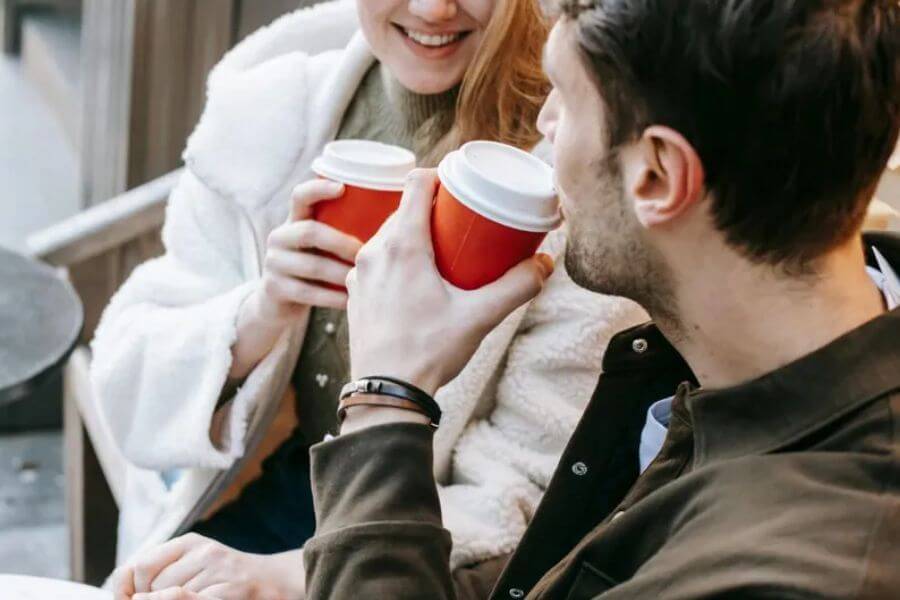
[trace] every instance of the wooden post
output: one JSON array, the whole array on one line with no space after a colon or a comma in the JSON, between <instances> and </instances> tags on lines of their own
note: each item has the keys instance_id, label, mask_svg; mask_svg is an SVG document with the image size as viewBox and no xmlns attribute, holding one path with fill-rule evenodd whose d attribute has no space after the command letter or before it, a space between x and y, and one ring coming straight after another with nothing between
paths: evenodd
<instances>
[{"instance_id":1,"label":"wooden post","mask_svg":"<svg viewBox=\"0 0 900 600\"><path fill-rule=\"evenodd\" d=\"M64 411L64 433L66 497L66 508L69 531L70 577L74 581L100 586L110 574L115 566L118 509L81 418L77 401L78 394L84 394L82 388L88 387L86 358L74 355L65 372Z\"/></svg>"},{"instance_id":2,"label":"wooden post","mask_svg":"<svg viewBox=\"0 0 900 600\"><path fill-rule=\"evenodd\" d=\"M131 86L134 50L134 30L136 11L136 0L84 0L82 23L82 103L80 125L80 148L82 199L85 206L96 204L118 195L127 189L127 175L131 97Z\"/></svg>"},{"instance_id":3,"label":"wooden post","mask_svg":"<svg viewBox=\"0 0 900 600\"><path fill-rule=\"evenodd\" d=\"M187 138L199 117L204 103L206 75L232 44L234 37L234 0L84 0L82 37L84 84L81 126L82 193L85 206L97 204L177 168Z\"/></svg>"}]
</instances>

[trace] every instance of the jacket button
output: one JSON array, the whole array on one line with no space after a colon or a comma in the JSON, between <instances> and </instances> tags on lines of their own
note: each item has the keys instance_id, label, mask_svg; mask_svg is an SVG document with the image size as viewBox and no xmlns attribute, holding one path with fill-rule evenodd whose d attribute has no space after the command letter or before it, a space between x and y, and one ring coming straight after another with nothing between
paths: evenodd
<instances>
[{"instance_id":1,"label":"jacket button","mask_svg":"<svg viewBox=\"0 0 900 600\"><path fill-rule=\"evenodd\" d=\"M330 377L326 374L316 374L315 378L320 388L324 388L328 384Z\"/></svg>"},{"instance_id":2,"label":"jacket button","mask_svg":"<svg viewBox=\"0 0 900 600\"><path fill-rule=\"evenodd\" d=\"M511 588L509 591L510 598L511 597L515 599L519 599L524 598L525 594L523 590L518 588Z\"/></svg>"},{"instance_id":3,"label":"jacket button","mask_svg":"<svg viewBox=\"0 0 900 600\"><path fill-rule=\"evenodd\" d=\"M649 346L647 340L642 338L638 338L633 341L632 346L633 351L639 354L646 352Z\"/></svg>"},{"instance_id":4,"label":"jacket button","mask_svg":"<svg viewBox=\"0 0 900 600\"><path fill-rule=\"evenodd\" d=\"M583 462L580 461L573 464L571 469L574 474L580 477L586 475L588 471L587 465Z\"/></svg>"},{"instance_id":5,"label":"jacket button","mask_svg":"<svg viewBox=\"0 0 900 600\"><path fill-rule=\"evenodd\" d=\"M325 334L332 335L336 332L336 325L332 322L327 322L324 327Z\"/></svg>"}]
</instances>

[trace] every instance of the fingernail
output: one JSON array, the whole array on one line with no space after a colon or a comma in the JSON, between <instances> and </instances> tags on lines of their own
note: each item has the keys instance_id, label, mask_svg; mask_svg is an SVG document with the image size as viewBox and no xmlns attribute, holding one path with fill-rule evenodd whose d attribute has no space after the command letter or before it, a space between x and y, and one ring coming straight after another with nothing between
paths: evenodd
<instances>
[{"instance_id":1,"label":"fingernail","mask_svg":"<svg viewBox=\"0 0 900 600\"><path fill-rule=\"evenodd\" d=\"M547 254L541 253L536 255L536 261L542 272L544 279L548 279L553 273L555 269L555 263L552 257Z\"/></svg>"}]
</instances>

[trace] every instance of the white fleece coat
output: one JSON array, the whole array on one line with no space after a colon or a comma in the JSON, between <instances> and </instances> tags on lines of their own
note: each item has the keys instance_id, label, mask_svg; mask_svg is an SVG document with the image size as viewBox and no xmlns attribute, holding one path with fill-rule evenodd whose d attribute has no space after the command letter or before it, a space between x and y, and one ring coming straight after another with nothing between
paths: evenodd
<instances>
[{"instance_id":1,"label":"white fleece coat","mask_svg":"<svg viewBox=\"0 0 900 600\"><path fill-rule=\"evenodd\" d=\"M95 336L92 380L100 411L133 467L129 471L120 524L119 561L184 529L201 515L266 431L295 367L306 328L305 319L288 330L233 397L223 446L216 448L209 439L210 421L230 369L239 308L259 278L267 234L286 218L291 187L311 177L310 163L336 134L344 111L374 59L357 27L354 1L342 0L289 14L249 38L226 56L209 77L207 108L185 151L187 170L170 199L163 235L166 254L139 267L110 303ZM645 317L631 302L591 294L576 287L559 268L538 300L516 312L487 338L465 371L437 395L446 415L435 441L436 468L445 522L453 537L454 567L510 552L523 532L599 375L602 353L610 336ZM560 257L564 242L561 231L550 236L543 250Z\"/></svg>"}]
</instances>

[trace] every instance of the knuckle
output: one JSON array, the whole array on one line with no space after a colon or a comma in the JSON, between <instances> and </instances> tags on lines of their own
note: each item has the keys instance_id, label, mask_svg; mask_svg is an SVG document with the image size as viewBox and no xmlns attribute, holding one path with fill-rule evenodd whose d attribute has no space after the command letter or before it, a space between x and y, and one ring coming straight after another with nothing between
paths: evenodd
<instances>
[{"instance_id":1,"label":"knuckle","mask_svg":"<svg viewBox=\"0 0 900 600\"><path fill-rule=\"evenodd\" d=\"M316 222L308 220L298 221L295 225L297 237L302 247L316 241L317 231Z\"/></svg>"},{"instance_id":2,"label":"knuckle","mask_svg":"<svg viewBox=\"0 0 900 600\"><path fill-rule=\"evenodd\" d=\"M374 250L372 246L366 246L357 253L356 260L356 268L366 268L370 267L374 259ZM356 269L353 269L354 272Z\"/></svg>"},{"instance_id":3,"label":"knuckle","mask_svg":"<svg viewBox=\"0 0 900 600\"><path fill-rule=\"evenodd\" d=\"M202 549L203 555L212 560L219 560L224 558L227 554L224 548L216 543L208 542Z\"/></svg>"},{"instance_id":4,"label":"knuckle","mask_svg":"<svg viewBox=\"0 0 900 600\"><path fill-rule=\"evenodd\" d=\"M147 565L145 564L136 564L133 568L133 576L136 586L140 589L147 589L150 583L151 574Z\"/></svg>"},{"instance_id":5,"label":"knuckle","mask_svg":"<svg viewBox=\"0 0 900 600\"><path fill-rule=\"evenodd\" d=\"M325 269L321 260L311 260L304 263L303 274L304 278L316 280L320 279L321 277L325 275Z\"/></svg>"},{"instance_id":6,"label":"knuckle","mask_svg":"<svg viewBox=\"0 0 900 600\"><path fill-rule=\"evenodd\" d=\"M407 176L407 182L413 184L418 184L425 183L431 180L431 173L429 170L421 168L416 168L409 172Z\"/></svg>"},{"instance_id":7,"label":"knuckle","mask_svg":"<svg viewBox=\"0 0 900 600\"><path fill-rule=\"evenodd\" d=\"M292 190L291 194L291 198L295 201L303 201L309 193L309 188L312 182L307 181L296 185Z\"/></svg>"},{"instance_id":8,"label":"knuckle","mask_svg":"<svg viewBox=\"0 0 900 600\"><path fill-rule=\"evenodd\" d=\"M263 287L264 291L267 296L278 299L283 295L283 288L280 282L277 278L268 277L264 279Z\"/></svg>"},{"instance_id":9,"label":"knuckle","mask_svg":"<svg viewBox=\"0 0 900 600\"><path fill-rule=\"evenodd\" d=\"M285 281L285 288L283 294L283 300L287 303L307 303L309 298L309 285L304 282L296 280Z\"/></svg>"},{"instance_id":10,"label":"knuckle","mask_svg":"<svg viewBox=\"0 0 900 600\"><path fill-rule=\"evenodd\" d=\"M387 255L392 258L404 258L414 254L416 249L414 244L405 239L399 238L393 238L385 241L384 249L386 254Z\"/></svg>"},{"instance_id":11,"label":"knuckle","mask_svg":"<svg viewBox=\"0 0 900 600\"><path fill-rule=\"evenodd\" d=\"M271 277L264 277L262 286L264 291L267 295L274 295L276 292L276 284L275 280Z\"/></svg>"}]
</instances>

